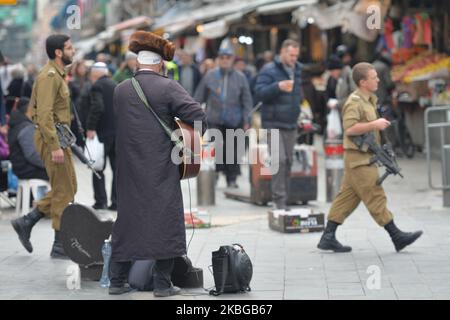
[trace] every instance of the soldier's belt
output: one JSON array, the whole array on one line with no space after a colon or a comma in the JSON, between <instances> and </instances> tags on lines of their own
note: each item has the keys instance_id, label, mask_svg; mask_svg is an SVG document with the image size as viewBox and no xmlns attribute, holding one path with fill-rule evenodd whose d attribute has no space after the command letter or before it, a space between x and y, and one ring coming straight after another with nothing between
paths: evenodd
<instances>
[{"instance_id":1,"label":"soldier's belt","mask_svg":"<svg viewBox=\"0 0 450 320\"><path fill-rule=\"evenodd\" d=\"M370 159L365 159L363 160L357 161L353 161L349 162L349 167L352 169L357 167L362 166L372 165L374 162Z\"/></svg>"}]
</instances>

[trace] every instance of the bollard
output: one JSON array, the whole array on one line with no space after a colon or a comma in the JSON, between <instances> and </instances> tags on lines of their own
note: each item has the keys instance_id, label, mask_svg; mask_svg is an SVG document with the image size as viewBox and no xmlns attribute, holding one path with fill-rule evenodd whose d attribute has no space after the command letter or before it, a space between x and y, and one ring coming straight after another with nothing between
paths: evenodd
<instances>
[{"instance_id":1,"label":"bollard","mask_svg":"<svg viewBox=\"0 0 450 320\"><path fill-rule=\"evenodd\" d=\"M344 164L343 157L343 152L344 152L342 140L325 140L325 158L326 180L326 188L327 192L326 199L327 202L332 202L335 197L339 191L343 177Z\"/></svg>"},{"instance_id":2,"label":"bollard","mask_svg":"<svg viewBox=\"0 0 450 320\"><path fill-rule=\"evenodd\" d=\"M325 164L326 174L327 202L332 202L339 191L342 182L344 166L343 155L344 151L343 146L343 131L340 116L338 109L338 100L334 99L329 99L327 102L327 106L330 110L327 116L327 123L324 146L325 150Z\"/></svg>"},{"instance_id":3,"label":"bollard","mask_svg":"<svg viewBox=\"0 0 450 320\"><path fill-rule=\"evenodd\" d=\"M199 173L197 177L197 206L208 206L215 205L215 184L216 180L215 165L215 151L214 144L210 142L202 144L202 154L201 165Z\"/></svg>"}]
</instances>

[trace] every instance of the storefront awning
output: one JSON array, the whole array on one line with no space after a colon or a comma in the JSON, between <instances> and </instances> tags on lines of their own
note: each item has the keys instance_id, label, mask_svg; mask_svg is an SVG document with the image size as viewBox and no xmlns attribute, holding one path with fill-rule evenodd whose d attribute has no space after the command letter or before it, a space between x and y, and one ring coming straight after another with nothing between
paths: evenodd
<instances>
[{"instance_id":1,"label":"storefront awning","mask_svg":"<svg viewBox=\"0 0 450 320\"><path fill-rule=\"evenodd\" d=\"M302 29L309 24L316 24L320 29L324 30L341 27L344 32L349 32L366 41L374 41L382 27L376 28L370 28L367 26L369 14L366 10L370 4L376 4L377 0L370 2L366 0L347 0L328 7L324 5L317 4L300 8L293 12L293 19ZM386 1L383 6L380 1L378 5L381 9L380 21L384 21L384 16L391 1Z\"/></svg>"},{"instance_id":2,"label":"storefront awning","mask_svg":"<svg viewBox=\"0 0 450 320\"><path fill-rule=\"evenodd\" d=\"M173 7L165 14L156 20L151 29L159 31L157 32L165 32L170 33L169 30L176 29L179 33L184 30L173 26L182 26L184 22L185 29L207 22L202 26L208 31L204 34L210 34L211 38L215 34L222 34L230 21L236 17L233 15L239 15L239 18L248 13L257 10L258 7L277 3L283 3L287 1L275 0L233 0L225 4L221 3L215 3L199 7L194 7L194 4L185 3L181 2ZM213 30L216 27L221 30ZM300 2L298 1L288 1L289 2Z\"/></svg>"},{"instance_id":3,"label":"storefront awning","mask_svg":"<svg viewBox=\"0 0 450 320\"><path fill-rule=\"evenodd\" d=\"M257 13L262 15L266 15L279 13L291 11L291 10L299 8L300 6L307 5L313 5L318 3L318 0L296 0L292 1L283 1L258 7L256 10Z\"/></svg>"},{"instance_id":4,"label":"storefront awning","mask_svg":"<svg viewBox=\"0 0 450 320\"><path fill-rule=\"evenodd\" d=\"M233 14L226 16L220 19L200 26L197 31L198 31L201 37L208 39L213 39L221 37L227 34L230 24L241 19L244 15L241 11Z\"/></svg>"},{"instance_id":5,"label":"storefront awning","mask_svg":"<svg viewBox=\"0 0 450 320\"><path fill-rule=\"evenodd\" d=\"M320 29L325 30L334 28L342 26L344 20L349 11L350 13L356 1L357 0L349 0L351 1L340 2L335 5L329 7L322 5L315 5L306 7L302 7L293 12L293 17L294 21L298 23L301 28L305 27L309 23L313 23L317 25Z\"/></svg>"},{"instance_id":6,"label":"storefront awning","mask_svg":"<svg viewBox=\"0 0 450 320\"><path fill-rule=\"evenodd\" d=\"M152 18L145 16L139 16L134 18L123 21L117 24L113 25L107 28L117 32L122 31L127 29L134 28L135 29L149 26L152 22Z\"/></svg>"},{"instance_id":7,"label":"storefront awning","mask_svg":"<svg viewBox=\"0 0 450 320\"><path fill-rule=\"evenodd\" d=\"M93 51L97 51L96 52L100 51L104 48L105 44L98 36L96 36L76 41L74 42L74 46L76 50L76 59L80 59L84 57L86 55Z\"/></svg>"},{"instance_id":8,"label":"storefront awning","mask_svg":"<svg viewBox=\"0 0 450 320\"><path fill-rule=\"evenodd\" d=\"M153 20L146 16L137 16L139 17L132 18L110 26L105 30L101 32L98 36L99 39L106 42L119 38L122 32L128 30L133 30L150 26Z\"/></svg>"}]
</instances>

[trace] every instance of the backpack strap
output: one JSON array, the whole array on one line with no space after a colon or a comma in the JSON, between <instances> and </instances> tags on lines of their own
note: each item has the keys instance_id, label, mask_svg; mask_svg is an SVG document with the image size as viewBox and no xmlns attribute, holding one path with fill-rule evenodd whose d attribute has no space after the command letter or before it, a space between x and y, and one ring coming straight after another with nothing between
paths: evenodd
<instances>
[{"instance_id":1,"label":"backpack strap","mask_svg":"<svg viewBox=\"0 0 450 320\"><path fill-rule=\"evenodd\" d=\"M238 243L234 243L231 245L240 247L241 251L244 253L246 253L242 245ZM242 293L243 292L247 292L251 291L251 290L250 286L246 286L245 288L241 288Z\"/></svg>"},{"instance_id":2,"label":"backpack strap","mask_svg":"<svg viewBox=\"0 0 450 320\"><path fill-rule=\"evenodd\" d=\"M220 289L216 287L215 291L214 289L209 292L209 294L214 296L218 296L224 292L225 284L228 273L229 252L227 248L226 249L225 248L226 256L224 256L222 267L222 277L220 287Z\"/></svg>"}]
</instances>

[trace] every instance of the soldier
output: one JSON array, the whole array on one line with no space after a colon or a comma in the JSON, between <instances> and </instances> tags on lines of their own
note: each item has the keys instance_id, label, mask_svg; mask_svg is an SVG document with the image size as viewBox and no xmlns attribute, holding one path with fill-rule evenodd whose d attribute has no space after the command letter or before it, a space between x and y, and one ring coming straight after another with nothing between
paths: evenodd
<instances>
[{"instance_id":1,"label":"soldier","mask_svg":"<svg viewBox=\"0 0 450 320\"><path fill-rule=\"evenodd\" d=\"M337 252L350 252L352 247L344 246L338 242L335 236L336 230L362 201L374 219L380 226L384 227L389 234L397 252L416 241L421 235L423 231L417 231L413 233L407 233L398 229L394 223L392 213L386 208L386 197L382 186L376 184L378 177L378 171L375 164L370 165L369 160L374 155L359 150L349 137L360 135L370 132L374 133L378 143L380 143L380 131L385 129L390 125L389 121L383 118L378 118L376 106L376 97L373 93L377 90L379 79L375 69L370 63L359 63L353 67L352 76L358 87L349 97L343 107L343 127L345 131L344 142L344 177L340 191L334 200L328 216L328 223L318 245L319 249Z\"/></svg>"},{"instance_id":2,"label":"soldier","mask_svg":"<svg viewBox=\"0 0 450 320\"><path fill-rule=\"evenodd\" d=\"M60 123L70 125L71 120L70 95L68 86L65 80L66 73L64 67L71 64L75 52L69 36L59 34L49 36L46 41L46 51L50 60L43 68L38 75L33 86L32 94L30 103L33 108L33 121L37 128L34 138L36 148L44 164L50 180L51 190L45 197L38 202L37 207L25 216L11 221L12 225L17 233L22 244L28 252L32 252L33 248L30 242L30 235L33 226L44 216L52 217L52 226L55 231L55 237L50 257L57 258L67 258L59 238L60 220L63 211L68 204L73 201L76 190L76 177L70 148L62 149L56 133L55 124Z\"/></svg>"}]
</instances>

